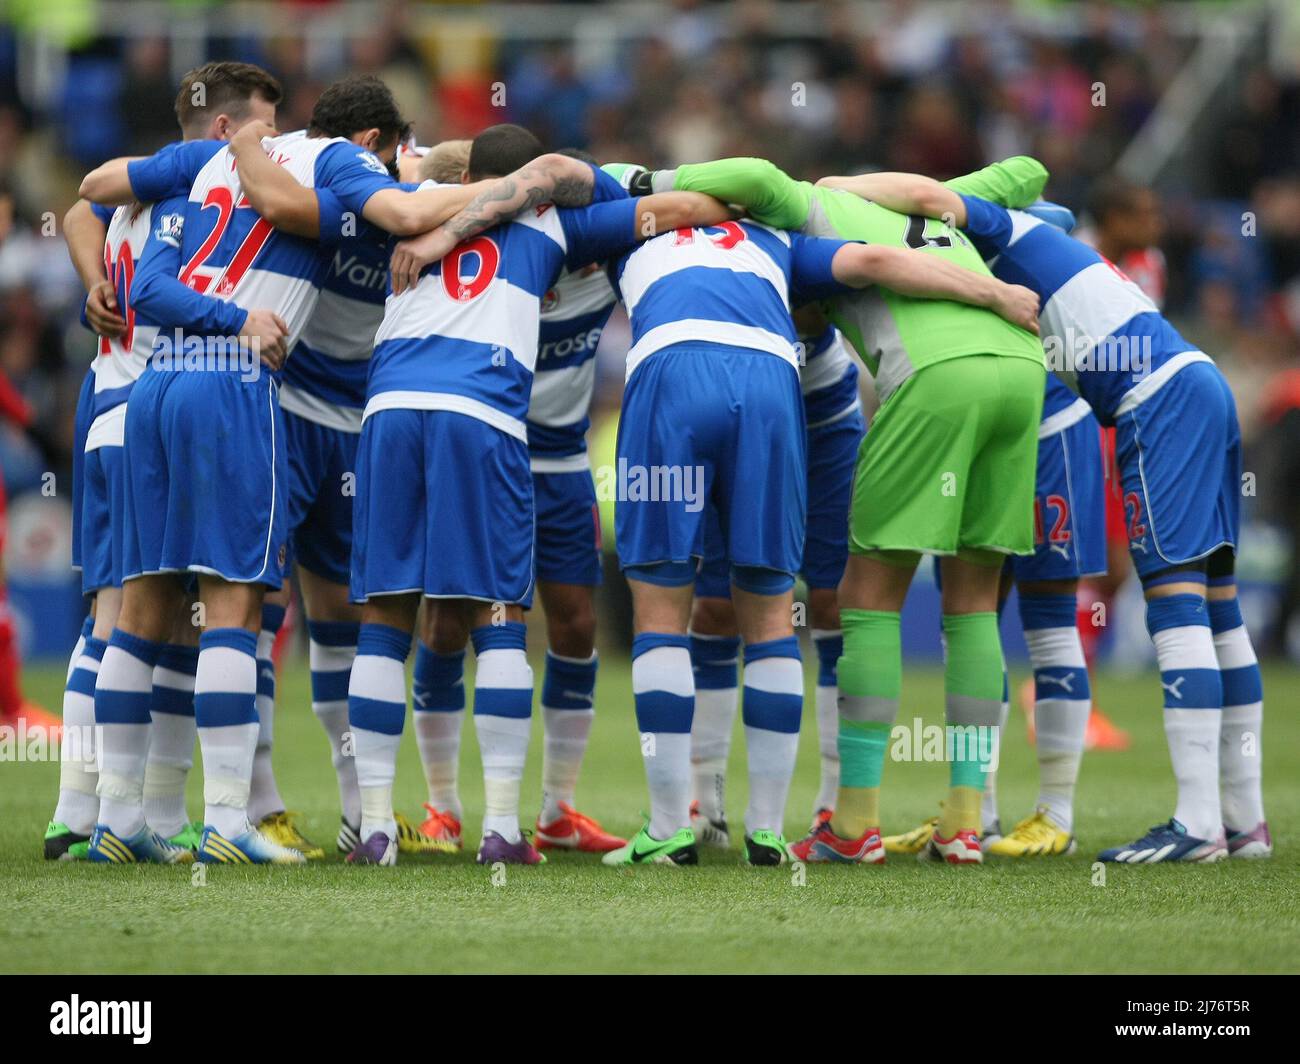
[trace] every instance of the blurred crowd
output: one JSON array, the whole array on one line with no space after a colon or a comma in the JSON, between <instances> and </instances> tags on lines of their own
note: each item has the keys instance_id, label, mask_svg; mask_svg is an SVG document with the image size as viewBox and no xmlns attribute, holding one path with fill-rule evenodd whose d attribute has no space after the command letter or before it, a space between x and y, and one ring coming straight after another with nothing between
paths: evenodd
<instances>
[{"instance_id":1,"label":"blurred crowd","mask_svg":"<svg viewBox=\"0 0 1300 1064\"><path fill-rule=\"evenodd\" d=\"M883 167L950 177L1012 153L1032 152L1053 171L1049 195L1083 212L1094 180L1113 168L1198 45L1180 4L990 2L953 4L890 0L866 10L848 2L817 5L816 19L793 19L779 0L661 0L648 33L640 22L622 38L593 49L589 34L561 41L495 33L490 8L450 40L426 3L380 3L356 35L335 38L311 33L312 24L342 0L271 0L298 33L211 35L195 58L240 58L267 66L286 86L280 129L302 126L321 87L345 72L377 72L390 83L424 143L469 134L497 121L520 121L554 147L585 147L599 158L659 165L738 154L766 155L800 178ZM44 70L40 98L34 98L19 57L46 15L35 0L10 0L0 26L0 367L31 403L51 438L70 446L73 404L94 342L76 323L81 294L57 230L82 172L111 155L147 152L174 138L175 59L167 34L120 37L96 23L97 0L67 0L57 6L68 57L52 88ZM1156 186L1163 215L1159 242L1168 267L1166 309L1185 334L1219 360L1235 386L1248 438L1265 438L1299 401L1300 331L1300 80L1256 62L1226 83L1186 165L1167 169ZM44 467L10 437L0 449L12 490ZM198 0L173 0L178 14L215 5ZM583 3L583 18L611 17Z\"/></svg>"}]
</instances>

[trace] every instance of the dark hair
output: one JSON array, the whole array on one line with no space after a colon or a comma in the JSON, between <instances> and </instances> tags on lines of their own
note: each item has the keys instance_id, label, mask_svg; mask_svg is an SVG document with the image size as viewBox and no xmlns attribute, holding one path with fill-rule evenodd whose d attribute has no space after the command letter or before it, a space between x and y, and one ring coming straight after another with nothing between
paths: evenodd
<instances>
[{"instance_id":1,"label":"dark hair","mask_svg":"<svg viewBox=\"0 0 1300 1064\"><path fill-rule=\"evenodd\" d=\"M468 165L469 176L474 180L490 177L499 177L511 173L543 153L544 149L539 139L529 130L515 124L499 124L486 128L473 139Z\"/></svg>"},{"instance_id":2,"label":"dark hair","mask_svg":"<svg viewBox=\"0 0 1300 1064\"><path fill-rule=\"evenodd\" d=\"M593 166L598 166L597 160L591 153L579 148L570 147L557 150L557 154L572 158L589 164Z\"/></svg>"},{"instance_id":3,"label":"dark hair","mask_svg":"<svg viewBox=\"0 0 1300 1064\"><path fill-rule=\"evenodd\" d=\"M1108 216L1115 212L1132 209L1143 191L1143 187L1116 175L1107 175L1096 180L1090 188L1087 199L1087 208L1095 223L1099 225L1103 224Z\"/></svg>"},{"instance_id":4,"label":"dark hair","mask_svg":"<svg viewBox=\"0 0 1300 1064\"><path fill-rule=\"evenodd\" d=\"M321 95L314 107L308 125L308 135L349 138L361 131L376 128L381 132L379 146L385 147L402 136L409 127L401 115L391 91L382 80L372 75L353 75L331 84Z\"/></svg>"},{"instance_id":5,"label":"dark hair","mask_svg":"<svg viewBox=\"0 0 1300 1064\"><path fill-rule=\"evenodd\" d=\"M207 63L184 74L175 103L175 110L179 124L186 134L197 135L212 117L224 113L236 119L247 116L249 102L257 96L272 104L278 104L283 94L279 81L262 68L249 63L220 61Z\"/></svg>"}]
</instances>

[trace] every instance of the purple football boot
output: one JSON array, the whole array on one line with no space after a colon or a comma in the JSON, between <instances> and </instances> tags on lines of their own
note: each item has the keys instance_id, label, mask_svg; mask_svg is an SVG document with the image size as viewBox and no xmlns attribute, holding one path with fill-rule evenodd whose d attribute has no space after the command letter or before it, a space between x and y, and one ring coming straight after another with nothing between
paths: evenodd
<instances>
[{"instance_id":1,"label":"purple football boot","mask_svg":"<svg viewBox=\"0 0 1300 1064\"><path fill-rule=\"evenodd\" d=\"M1261 820L1250 832L1241 832L1225 825L1229 855L1233 858L1258 859L1271 857L1273 850L1271 836L1266 821Z\"/></svg>"},{"instance_id":2,"label":"purple football boot","mask_svg":"<svg viewBox=\"0 0 1300 1064\"><path fill-rule=\"evenodd\" d=\"M397 862L397 845L386 833L376 832L358 844L346 858L347 863L362 865L394 866Z\"/></svg>"},{"instance_id":3,"label":"purple football boot","mask_svg":"<svg viewBox=\"0 0 1300 1064\"><path fill-rule=\"evenodd\" d=\"M517 842L511 843L495 831L488 831L483 835L476 858L478 864L493 864L499 862L508 864L533 865L545 863L546 857L535 848L523 833Z\"/></svg>"}]
</instances>

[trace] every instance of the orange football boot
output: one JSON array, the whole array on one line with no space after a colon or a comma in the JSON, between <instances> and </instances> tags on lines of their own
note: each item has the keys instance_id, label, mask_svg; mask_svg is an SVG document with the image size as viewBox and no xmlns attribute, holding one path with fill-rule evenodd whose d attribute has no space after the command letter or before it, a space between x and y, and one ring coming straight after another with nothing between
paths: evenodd
<instances>
[{"instance_id":1,"label":"orange football boot","mask_svg":"<svg viewBox=\"0 0 1300 1064\"><path fill-rule=\"evenodd\" d=\"M429 803L425 803L424 807L430 815L420 824L419 833L435 842L446 844L453 852L459 852L462 847L462 826L460 820L449 811L439 810Z\"/></svg>"},{"instance_id":2,"label":"orange football boot","mask_svg":"<svg viewBox=\"0 0 1300 1064\"><path fill-rule=\"evenodd\" d=\"M1107 750L1120 751L1129 749L1130 740L1129 734L1114 723L1094 705L1087 724L1085 736L1085 750Z\"/></svg>"},{"instance_id":3,"label":"orange football boot","mask_svg":"<svg viewBox=\"0 0 1300 1064\"><path fill-rule=\"evenodd\" d=\"M597 821L577 811L568 803L560 802L561 815L548 824L544 824L538 819L535 831L535 845L538 850L564 849L587 853L607 853L625 846L627 840L612 835L604 831Z\"/></svg>"},{"instance_id":4,"label":"orange football boot","mask_svg":"<svg viewBox=\"0 0 1300 1064\"><path fill-rule=\"evenodd\" d=\"M16 714L11 717L5 715L0 722L10 725L16 729L21 721L25 722L25 727L29 733L39 730L46 730L50 741L62 741L63 719L34 703L23 700Z\"/></svg>"},{"instance_id":5,"label":"orange football boot","mask_svg":"<svg viewBox=\"0 0 1300 1064\"><path fill-rule=\"evenodd\" d=\"M1085 750L1109 750L1120 751L1128 749L1130 744L1129 734L1115 724L1101 711L1094 705L1091 711L1085 734ZM1020 693L1020 702L1026 718L1028 740L1031 745L1035 745L1035 682L1030 678L1022 685Z\"/></svg>"}]
</instances>

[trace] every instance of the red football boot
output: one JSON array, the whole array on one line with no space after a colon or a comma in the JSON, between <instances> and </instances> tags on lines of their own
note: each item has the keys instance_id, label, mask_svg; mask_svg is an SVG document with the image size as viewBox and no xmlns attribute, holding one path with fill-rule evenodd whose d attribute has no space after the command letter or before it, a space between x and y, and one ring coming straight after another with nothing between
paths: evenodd
<instances>
[{"instance_id":1,"label":"red football boot","mask_svg":"<svg viewBox=\"0 0 1300 1064\"><path fill-rule=\"evenodd\" d=\"M829 818L806 837L791 845L788 850L794 858L807 863L883 863L887 857L878 827L869 828L857 839L843 839L831 831Z\"/></svg>"},{"instance_id":2,"label":"red football boot","mask_svg":"<svg viewBox=\"0 0 1300 1064\"><path fill-rule=\"evenodd\" d=\"M546 825L539 818L535 832L535 845L538 850L563 849L587 853L606 853L626 846L626 840L612 835L604 831L597 821L576 811L569 803L560 802L561 815Z\"/></svg>"}]
</instances>

